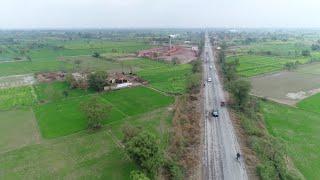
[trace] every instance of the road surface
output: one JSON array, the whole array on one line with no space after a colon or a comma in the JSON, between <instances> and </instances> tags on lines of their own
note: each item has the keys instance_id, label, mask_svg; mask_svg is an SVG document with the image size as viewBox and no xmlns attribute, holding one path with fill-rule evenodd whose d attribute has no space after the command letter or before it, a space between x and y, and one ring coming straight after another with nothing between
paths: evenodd
<instances>
[{"instance_id":1,"label":"road surface","mask_svg":"<svg viewBox=\"0 0 320 180\"><path fill-rule=\"evenodd\" d=\"M238 151L241 154L239 145L229 114L227 107L220 107L220 102L225 100L223 89L219 79L217 70L214 62L215 60L210 42L206 32L203 60L205 85L204 92L205 129L204 147L203 168L204 173L203 178L207 180L208 179L221 180L219 179L232 180L244 180L248 179L243 159L240 157L240 161L236 160L236 155ZM218 111L220 117L213 117L211 113L213 109ZM212 82L208 82L208 78L212 78Z\"/></svg>"}]
</instances>

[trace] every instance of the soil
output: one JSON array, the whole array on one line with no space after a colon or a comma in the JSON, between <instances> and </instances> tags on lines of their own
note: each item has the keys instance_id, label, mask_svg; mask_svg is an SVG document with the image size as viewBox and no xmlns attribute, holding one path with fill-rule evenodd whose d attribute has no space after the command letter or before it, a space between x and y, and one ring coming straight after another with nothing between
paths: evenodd
<instances>
[{"instance_id":1,"label":"soil","mask_svg":"<svg viewBox=\"0 0 320 180\"><path fill-rule=\"evenodd\" d=\"M169 51L169 48L164 46L163 47L155 48L147 50L141 51L138 53L138 57L147 57L153 59L161 59L167 61L172 61L173 59L177 59L178 63L185 64L197 59L197 52L193 50L192 49L191 47L181 46L176 46L172 48L173 49ZM157 54L156 56L155 58L155 54Z\"/></svg>"}]
</instances>

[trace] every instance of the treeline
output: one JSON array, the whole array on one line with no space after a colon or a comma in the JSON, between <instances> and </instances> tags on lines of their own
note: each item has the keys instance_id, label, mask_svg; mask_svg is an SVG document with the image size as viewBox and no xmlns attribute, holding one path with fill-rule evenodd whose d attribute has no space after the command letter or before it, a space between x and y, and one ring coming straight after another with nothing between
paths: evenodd
<instances>
[{"instance_id":1,"label":"treeline","mask_svg":"<svg viewBox=\"0 0 320 180\"><path fill-rule=\"evenodd\" d=\"M261 110L260 99L250 96L251 84L247 80L240 78L236 71L236 68L239 64L239 60L236 59L231 62L226 62L225 51L225 47L218 52L218 57L222 72L224 76L225 87L231 95L231 100L230 105L240 119L241 121L241 125L246 134L248 145L256 154L260 161L256 168L257 173L261 179L265 180L274 179L302 179L297 170L292 167L288 167L287 161L288 157L284 143L270 135L267 131Z\"/></svg>"}]
</instances>

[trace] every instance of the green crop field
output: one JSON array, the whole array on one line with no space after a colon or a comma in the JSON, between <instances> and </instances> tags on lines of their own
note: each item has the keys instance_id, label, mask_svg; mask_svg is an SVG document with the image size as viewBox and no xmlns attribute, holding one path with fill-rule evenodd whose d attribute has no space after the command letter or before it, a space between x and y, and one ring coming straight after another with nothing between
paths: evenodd
<instances>
[{"instance_id":1,"label":"green crop field","mask_svg":"<svg viewBox=\"0 0 320 180\"><path fill-rule=\"evenodd\" d=\"M311 50L311 44L308 42L299 41L295 40L291 40L286 42L280 41L271 41L265 42L253 43L245 47L244 49L248 51L249 50L251 50L256 53L270 51L273 55L278 56L288 57L289 56L294 56L296 52L300 53L303 50Z\"/></svg>"},{"instance_id":2,"label":"green crop field","mask_svg":"<svg viewBox=\"0 0 320 180\"><path fill-rule=\"evenodd\" d=\"M16 149L25 146L33 144L38 143L40 139L40 134L38 128L37 123L31 108L24 108L24 109L5 111L0 111L0 153Z\"/></svg>"},{"instance_id":3,"label":"green crop field","mask_svg":"<svg viewBox=\"0 0 320 180\"><path fill-rule=\"evenodd\" d=\"M283 140L286 146L289 157L291 157L295 165L307 179L317 179L320 175L320 156L319 152L320 148L320 113L316 112L318 113L310 112L319 109L319 107L310 106L309 102L312 104L319 99L317 95L306 100L299 103L298 108L296 108L269 102L263 104L263 112L268 129L270 133L274 136Z\"/></svg>"},{"instance_id":4,"label":"green crop field","mask_svg":"<svg viewBox=\"0 0 320 180\"><path fill-rule=\"evenodd\" d=\"M163 62L150 60L146 59L136 59L138 60L124 62L128 66L134 66L141 69L137 71L138 76L146 80L150 83L150 86L164 92L171 93L184 93L186 89L186 83L188 75L191 73L191 64L185 64L175 65Z\"/></svg>"},{"instance_id":5,"label":"green crop field","mask_svg":"<svg viewBox=\"0 0 320 180\"><path fill-rule=\"evenodd\" d=\"M191 73L191 65L187 64L183 64L185 65L170 66L172 67L164 68L159 68L143 70L139 72L138 71L138 75L144 79L148 80L151 86L162 91L172 93L184 93L186 89L186 83L188 75Z\"/></svg>"},{"instance_id":6,"label":"green crop field","mask_svg":"<svg viewBox=\"0 0 320 180\"><path fill-rule=\"evenodd\" d=\"M73 98L67 99L46 104L41 104L35 107L35 112L39 125L42 136L46 138L52 138L66 135L74 133L83 130L87 127L87 122L84 115L81 110L81 104L89 100L90 96L84 96L86 97ZM112 108L109 117L103 122L106 123L114 121L121 119L125 116L115 108Z\"/></svg>"},{"instance_id":7,"label":"green crop field","mask_svg":"<svg viewBox=\"0 0 320 180\"><path fill-rule=\"evenodd\" d=\"M20 54L20 49L28 49L26 45L14 46L10 47L0 46L0 76L34 73L38 72L57 71L61 70L65 71L74 69L74 61L64 61L69 58L73 60L77 59L83 62L80 66L81 70L112 70L121 68L120 64L93 58L90 56L95 52L101 53L105 58L122 56L130 53L131 54L144 49L150 48L151 46L142 42L128 41L115 42L111 41L105 41L93 40L89 41L83 40L77 40L73 41L49 41L47 45L41 48L30 49L27 54ZM15 56L24 61L19 62L14 61ZM31 61L26 60L26 56L30 56ZM12 61L10 62L5 62L1 63L1 61Z\"/></svg>"},{"instance_id":8,"label":"green crop field","mask_svg":"<svg viewBox=\"0 0 320 180\"><path fill-rule=\"evenodd\" d=\"M298 107L305 110L314 112L319 113L320 113L320 94L318 94L320 93L316 94L301 101L297 104Z\"/></svg>"},{"instance_id":9,"label":"green crop field","mask_svg":"<svg viewBox=\"0 0 320 180\"><path fill-rule=\"evenodd\" d=\"M43 102L60 100L65 98L69 98L73 97L84 96L93 93L92 91L88 90L87 91L79 89L70 89L68 84L67 82L63 82L55 81L57 82L47 83L42 83L35 85L35 91L37 95L38 101ZM65 91L68 93L67 97L62 93Z\"/></svg>"},{"instance_id":10,"label":"green crop field","mask_svg":"<svg viewBox=\"0 0 320 180\"><path fill-rule=\"evenodd\" d=\"M172 103L173 103L173 98L169 96L165 96L153 90L143 87L137 87L135 88L125 89L110 93L106 93L102 96L107 102L111 103L114 108L119 110L125 114L130 116L139 114L147 112L151 110L166 106L167 106Z\"/></svg>"},{"instance_id":11,"label":"green crop field","mask_svg":"<svg viewBox=\"0 0 320 180\"><path fill-rule=\"evenodd\" d=\"M87 123L85 118L80 108L80 104L88 100L91 96L83 96L76 98L70 98L45 104L40 104L35 107L35 112L42 135L47 138L52 138L66 135L86 129ZM142 87L126 89L103 94L100 100L112 107L109 117L103 122L106 124L123 119L125 117L143 113L162 107L167 106L173 102L173 98L159 94L158 92Z\"/></svg>"},{"instance_id":12,"label":"green crop field","mask_svg":"<svg viewBox=\"0 0 320 180\"><path fill-rule=\"evenodd\" d=\"M240 56L230 56L227 58L227 62L234 61L235 58L239 58L240 65L238 66L237 70L240 75L247 77L249 77L261 74L272 72L279 71L283 69L285 63L290 62L294 62L298 61L302 64L308 62L309 58L302 58L304 57L296 58L286 58L271 56L265 56L247 55L244 55Z\"/></svg>"},{"instance_id":13,"label":"green crop field","mask_svg":"<svg viewBox=\"0 0 320 180\"><path fill-rule=\"evenodd\" d=\"M130 171L137 168L132 161L128 159L122 148L117 145L115 141L120 141L122 137L121 128L126 123L141 127L154 133L161 141L163 146L168 142L169 132L168 126L170 126L171 113L165 107L151 112L120 120L106 126L101 130L95 133L88 133L84 131L68 136L57 138L50 140L44 140L41 144L29 146L13 151L1 154L0 159L0 168L1 178L8 179L97 179L108 179L112 180L125 179L129 179Z\"/></svg>"},{"instance_id":14,"label":"green crop field","mask_svg":"<svg viewBox=\"0 0 320 180\"><path fill-rule=\"evenodd\" d=\"M33 105L36 101L36 100L33 94L32 95L32 91L31 87L27 86L25 87L19 87L4 89L0 89L0 110L9 109L14 107L29 106Z\"/></svg>"}]
</instances>

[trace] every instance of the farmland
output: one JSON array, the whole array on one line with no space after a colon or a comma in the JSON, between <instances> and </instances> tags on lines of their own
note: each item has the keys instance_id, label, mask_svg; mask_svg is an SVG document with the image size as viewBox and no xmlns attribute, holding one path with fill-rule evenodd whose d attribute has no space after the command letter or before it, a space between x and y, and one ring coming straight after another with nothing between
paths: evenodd
<instances>
[{"instance_id":1,"label":"farmland","mask_svg":"<svg viewBox=\"0 0 320 180\"><path fill-rule=\"evenodd\" d=\"M301 102L298 106L300 108L295 108L284 105L269 102L267 103L263 103L263 112L268 129L271 134L276 137L282 140L287 148L287 153L292 159L295 165L307 179L318 179L320 170L319 158L320 138L320 129L319 122L320 116L319 112L311 112L320 107L318 106L308 106L318 100L318 95L306 100Z\"/></svg>"},{"instance_id":2,"label":"farmland","mask_svg":"<svg viewBox=\"0 0 320 180\"><path fill-rule=\"evenodd\" d=\"M294 62L298 61L302 64L307 63L309 59L301 57L302 58L294 58L284 57L286 58L280 57L264 56L248 55L244 55L242 56L232 56L228 57L229 62L230 61L234 61L235 57L239 59L240 63L239 67L237 69L240 75L247 77L256 76L256 75L279 71L283 69L284 64L290 62Z\"/></svg>"},{"instance_id":3,"label":"farmland","mask_svg":"<svg viewBox=\"0 0 320 180\"><path fill-rule=\"evenodd\" d=\"M24 109L5 111L1 111L0 116L0 153L9 151L13 149L16 149L23 146L35 144L40 142L40 135L38 127L36 123L36 120L32 111L30 108L22 108Z\"/></svg>"},{"instance_id":4,"label":"farmland","mask_svg":"<svg viewBox=\"0 0 320 180\"><path fill-rule=\"evenodd\" d=\"M0 89L0 103L1 101L0 108L2 110L9 109L14 107L29 106L30 106L35 103L36 100L35 99L33 94L32 93L32 88L29 86L25 86L27 87L19 87L4 89Z\"/></svg>"},{"instance_id":5,"label":"farmland","mask_svg":"<svg viewBox=\"0 0 320 180\"><path fill-rule=\"evenodd\" d=\"M191 72L192 64L175 64L161 60L152 60L135 56L137 51L157 46L150 43L150 34L137 32L89 31L72 32L48 31L34 32L20 31L19 35L9 32L0 32L0 81L1 85L0 94L0 179L125 179L129 179L131 170L142 170L126 154L122 141L124 136L123 127L127 125L140 128L156 137L161 152L165 152L169 145L175 95L185 94L187 79ZM110 76L113 72L131 74L140 78L147 82L143 86L104 92L96 92L92 89L70 88L70 84L63 80L37 79L39 73L58 72L62 74L72 72L93 73L99 71L106 71ZM93 97L97 98L98 102L111 108L107 115L102 122L102 127L97 130L88 129L88 120L81 105L89 101ZM178 41L184 42L184 38ZM164 37L168 37L165 32Z\"/></svg>"},{"instance_id":6,"label":"farmland","mask_svg":"<svg viewBox=\"0 0 320 180\"><path fill-rule=\"evenodd\" d=\"M81 111L80 107L81 103L86 102L91 96L84 96L82 97L67 99L51 103L43 104L36 106L35 111L36 116L38 120L40 129L44 137L49 138L57 137L74 133L85 129L87 124L84 115ZM139 88L126 89L102 95L100 100L112 107L109 117L102 123L107 124L116 121L118 121L126 117L140 114L148 112L158 108L170 105L173 102L171 97L164 96L146 88Z\"/></svg>"},{"instance_id":7,"label":"farmland","mask_svg":"<svg viewBox=\"0 0 320 180\"><path fill-rule=\"evenodd\" d=\"M288 71L254 77L250 78L252 85L252 93L255 95L272 99L279 102L291 105L295 104L299 101L318 92L320 87L319 69L320 65L319 63L315 63L311 64L308 64L301 66L297 69L293 71L288 72Z\"/></svg>"},{"instance_id":8,"label":"farmland","mask_svg":"<svg viewBox=\"0 0 320 180\"><path fill-rule=\"evenodd\" d=\"M258 32L249 34L247 38L237 38L237 35L233 35L234 40L227 43L229 45L227 49L227 61L231 62L238 58L240 64L237 69L240 75L246 77L250 77L254 76L268 73L273 72L277 72L283 70L286 63L293 63L297 62L300 64L304 64L313 61L319 61L319 52L311 49L311 45L317 41L317 39L305 38L308 35L302 34L279 34L275 33L265 34L260 31L261 35ZM314 33L315 37L317 37L318 33ZM302 53L306 52L306 54Z\"/></svg>"}]
</instances>

